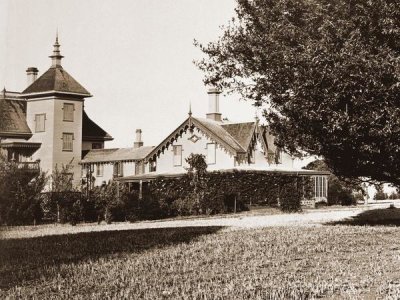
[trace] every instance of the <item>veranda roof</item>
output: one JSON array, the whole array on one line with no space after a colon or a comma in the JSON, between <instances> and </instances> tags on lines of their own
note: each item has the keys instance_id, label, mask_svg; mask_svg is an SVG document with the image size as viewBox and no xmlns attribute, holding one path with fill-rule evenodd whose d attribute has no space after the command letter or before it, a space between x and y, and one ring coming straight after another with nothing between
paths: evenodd
<instances>
[{"instance_id":1,"label":"veranda roof","mask_svg":"<svg viewBox=\"0 0 400 300\"><path fill-rule=\"evenodd\" d=\"M106 163L121 162L137 161L141 160L148 155L148 153L154 148L151 146L145 146L147 147L133 148L123 148L101 149L94 149L89 151L82 160L80 164Z\"/></svg>"},{"instance_id":2,"label":"veranda roof","mask_svg":"<svg viewBox=\"0 0 400 300\"><path fill-rule=\"evenodd\" d=\"M326 171L321 171L301 169L294 169L274 168L264 169L248 167L238 167L234 168L226 169L222 169L215 171L210 171L210 173L220 172L225 173L244 172L262 174L279 174L303 176L327 176L331 174L330 172ZM130 182L151 181L157 178L165 177L166 178L178 178L184 176L188 172L183 172L175 173L171 172L165 173L158 173L154 172L154 173L135 175L118 178L114 179L119 181L128 183Z\"/></svg>"}]
</instances>

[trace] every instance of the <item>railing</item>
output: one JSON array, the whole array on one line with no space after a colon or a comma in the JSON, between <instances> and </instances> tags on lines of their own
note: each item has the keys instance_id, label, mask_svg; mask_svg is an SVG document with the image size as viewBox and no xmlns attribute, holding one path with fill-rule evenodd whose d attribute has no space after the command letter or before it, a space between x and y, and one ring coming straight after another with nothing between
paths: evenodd
<instances>
[{"instance_id":1,"label":"railing","mask_svg":"<svg viewBox=\"0 0 400 300\"><path fill-rule=\"evenodd\" d=\"M19 170L28 171L39 171L40 169L40 163L38 162L16 162L17 167Z\"/></svg>"}]
</instances>

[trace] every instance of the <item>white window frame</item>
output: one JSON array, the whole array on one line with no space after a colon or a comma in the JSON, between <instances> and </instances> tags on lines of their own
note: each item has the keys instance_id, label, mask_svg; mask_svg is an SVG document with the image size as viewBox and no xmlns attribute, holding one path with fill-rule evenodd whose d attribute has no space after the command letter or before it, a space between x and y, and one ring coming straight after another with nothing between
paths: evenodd
<instances>
[{"instance_id":1,"label":"white window frame","mask_svg":"<svg viewBox=\"0 0 400 300\"><path fill-rule=\"evenodd\" d=\"M173 166L182 166L182 154L183 150L182 145L174 145L173 148ZM180 149L180 155L177 155L177 149Z\"/></svg>"},{"instance_id":2,"label":"white window frame","mask_svg":"<svg viewBox=\"0 0 400 300\"><path fill-rule=\"evenodd\" d=\"M74 117L75 105L72 103L63 103L63 121L69 122L73 122L74 121ZM69 107L69 109L66 108Z\"/></svg>"},{"instance_id":3,"label":"white window frame","mask_svg":"<svg viewBox=\"0 0 400 300\"><path fill-rule=\"evenodd\" d=\"M73 133L63 132L62 135L62 151L68 152L72 152L73 151L73 147L74 135ZM70 144L72 146L68 147L70 145L66 143L70 142L66 140L66 137L71 137Z\"/></svg>"},{"instance_id":4,"label":"white window frame","mask_svg":"<svg viewBox=\"0 0 400 300\"><path fill-rule=\"evenodd\" d=\"M35 114L35 132L45 132L45 126L46 114L44 113L40 114ZM40 124L39 122L38 124L38 119L41 117L43 117L43 123L42 128L38 128Z\"/></svg>"},{"instance_id":5,"label":"white window frame","mask_svg":"<svg viewBox=\"0 0 400 300\"><path fill-rule=\"evenodd\" d=\"M210 165L216 164L216 143L207 143L206 147L207 153L207 164ZM210 156L211 152L212 154L213 153L211 158Z\"/></svg>"}]
</instances>

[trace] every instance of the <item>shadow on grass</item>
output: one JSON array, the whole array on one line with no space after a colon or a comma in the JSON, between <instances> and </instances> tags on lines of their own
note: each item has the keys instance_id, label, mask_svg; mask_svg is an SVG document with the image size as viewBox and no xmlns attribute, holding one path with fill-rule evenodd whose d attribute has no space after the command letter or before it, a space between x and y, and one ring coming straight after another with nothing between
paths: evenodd
<instances>
[{"instance_id":1,"label":"shadow on grass","mask_svg":"<svg viewBox=\"0 0 400 300\"><path fill-rule=\"evenodd\" d=\"M368 210L363 212L352 218L339 221L331 222L325 224L327 225L342 225L365 226L400 226L400 208L387 208L385 209L378 209Z\"/></svg>"},{"instance_id":2,"label":"shadow on grass","mask_svg":"<svg viewBox=\"0 0 400 300\"><path fill-rule=\"evenodd\" d=\"M49 267L53 267L57 268L62 264L70 264L88 260L95 260L105 256L117 256L126 253L139 253L146 250L154 248L160 248L176 244L187 243L203 235L215 233L224 227L183 227L181 228L170 228L112 231L93 232L63 235L57 235L33 238L0 240L0 289L22 284L23 282L30 281L43 277L49 272Z\"/></svg>"}]
</instances>

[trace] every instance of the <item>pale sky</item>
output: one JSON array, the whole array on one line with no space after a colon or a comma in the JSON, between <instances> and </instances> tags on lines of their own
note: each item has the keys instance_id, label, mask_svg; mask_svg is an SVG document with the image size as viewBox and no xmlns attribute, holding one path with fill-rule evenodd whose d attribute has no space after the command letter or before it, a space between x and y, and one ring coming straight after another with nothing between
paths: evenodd
<instances>
[{"instance_id":1,"label":"pale sky","mask_svg":"<svg viewBox=\"0 0 400 300\"><path fill-rule=\"evenodd\" d=\"M207 111L208 96L202 81L203 75L191 61L202 57L201 51L193 45L194 38L204 43L215 40L222 32L219 26L226 24L234 15L235 0L76 0L0 0L0 87L5 86L7 90L22 91L26 86L26 67L35 67L39 68L39 77L52 65L49 57L58 27L61 52L65 57L62 62L64 68L94 96L85 100L85 109L91 118L114 137L114 141L106 143L106 147L132 147L136 128L142 128L144 145L156 145L181 123L187 116L190 101L194 116L204 117ZM255 110L251 103L240 101L238 96L221 97L220 108L222 115L232 121L254 120Z\"/></svg>"}]
</instances>

